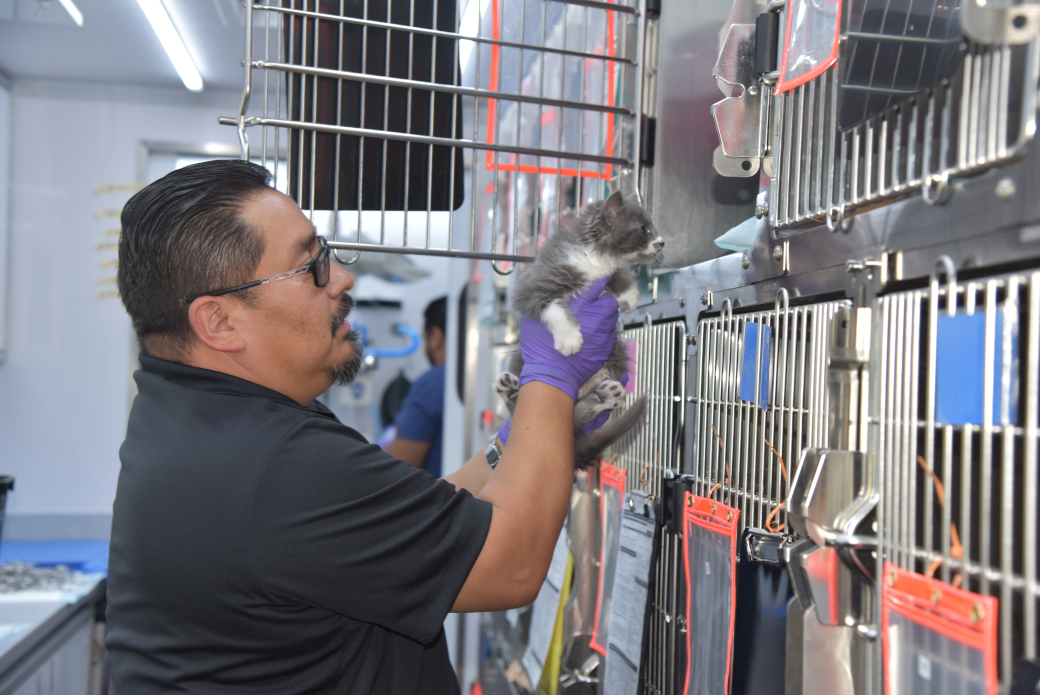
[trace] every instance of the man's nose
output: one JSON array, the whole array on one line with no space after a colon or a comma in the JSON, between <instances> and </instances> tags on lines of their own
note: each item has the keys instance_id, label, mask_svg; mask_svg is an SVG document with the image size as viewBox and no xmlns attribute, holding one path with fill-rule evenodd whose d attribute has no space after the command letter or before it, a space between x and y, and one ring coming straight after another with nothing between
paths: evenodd
<instances>
[{"instance_id":1,"label":"man's nose","mask_svg":"<svg viewBox=\"0 0 1040 695\"><path fill-rule=\"evenodd\" d=\"M331 277L328 286L330 295L339 295L353 288L354 284L354 277L334 260L331 261Z\"/></svg>"}]
</instances>

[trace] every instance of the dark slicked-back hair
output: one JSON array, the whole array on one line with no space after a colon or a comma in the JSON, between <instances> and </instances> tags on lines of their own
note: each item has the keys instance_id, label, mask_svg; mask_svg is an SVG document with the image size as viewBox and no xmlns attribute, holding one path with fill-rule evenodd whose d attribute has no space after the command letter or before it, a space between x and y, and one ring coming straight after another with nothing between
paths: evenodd
<instances>
[{"instance_id":1,"label":"dark slicked-back hair","mask_svg":"<svg viewBox=\"0 0 1040 695\"><path fill-rule=\"evenodd\" d=\"M248 200L268 188L271 175L264 167L241 160L214 160L191 165L174 171L144 188L129 200L122 210L117 280L122 301L132 320L142 351L172 359L182 358L196 339L188 320L188 308L180 299L251 281L264 251L264 238L241 219L240 210ZM254 295L248 290L237 294L237 299L253 304Z\"/></svg>"}]
</instances>

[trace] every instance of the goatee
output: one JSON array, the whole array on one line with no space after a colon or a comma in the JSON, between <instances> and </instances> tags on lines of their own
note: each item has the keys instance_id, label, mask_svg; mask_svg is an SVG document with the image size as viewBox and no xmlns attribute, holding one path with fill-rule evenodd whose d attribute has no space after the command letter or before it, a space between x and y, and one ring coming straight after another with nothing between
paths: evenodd
<instances>
[{"instance_id":1,"label":"goatee","mask_svg":"<svg viewBox=\"0 0 1040 695\"><path fill-rule=\"evenodd\" d=\"M363 349L358 331L351 329L343 339L351 344L351 353L344 361L328 370L327 375L333 383L343 386L349 385L355 380L362 365Z\"/></svg>"}]
</instances>

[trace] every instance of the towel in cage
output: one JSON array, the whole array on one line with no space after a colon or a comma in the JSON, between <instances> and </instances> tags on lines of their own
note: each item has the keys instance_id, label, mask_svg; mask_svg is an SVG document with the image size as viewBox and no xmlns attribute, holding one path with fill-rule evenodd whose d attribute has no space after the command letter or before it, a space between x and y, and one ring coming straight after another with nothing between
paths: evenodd
<instances>
[{"instance_id":1,"label":"towel in cage","mask_svg":"<svg viewBox=\"0 0 1040 695\"><path fill-rule=\"evenodd\" d=\"M284 85L288 119L301 122L450 138L462 138L462 97L435 90L382 85L365 77L388 77L432 86L459 84L456 39L375 28L337 21L342 7L344 17L450 32L455 32L456 0L420 0L410 3L369 0L344 4L335 0L282 0L286 8L321 13L316 17L288 16L283 23L284 62L297 66L353 73L352 80L289 71ZM361 137L294 129L290 131L289 191L302 208L326 210L381 210L447 210L461 207L464 195L462 149L404 142L376 137Z\"/></svg>"}]
</instances>

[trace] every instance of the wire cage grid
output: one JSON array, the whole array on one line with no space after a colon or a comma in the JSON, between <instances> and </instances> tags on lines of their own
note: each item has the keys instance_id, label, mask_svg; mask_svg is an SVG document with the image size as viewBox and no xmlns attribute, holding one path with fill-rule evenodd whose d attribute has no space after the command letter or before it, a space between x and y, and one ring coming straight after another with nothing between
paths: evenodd
<instances>
[{"instance_id":1,"label":"wire cage grid","mask_svg":"<svg viewBox=\"0 0 1040 695\"><path fill-rule=\"evenodd\" d=\"M551 226L613 189L638 187L640 163L637 154L641 125L645 0L471 0L465 8L449 0L432 0L433 18L419 26L415 0L386 0L385 8L365 0L361 17L349 16L343 0L268 0L247 5L247 26L263 25L263 42L254 42L247 28L245 85L238 116L220 121L238 128L243 158L250 158L249 131L259 127L260 160L279 176L279 160L289 164L290 193L316 221L315 163L322 148L332 149L332 198L326 233L341 263L352 263L362 250L513 261L530 261ZM403 168L404 210L387 208L388 149L396 147ZM470 201L468 233L457 234L455 216L435 204L434 186L447 187L447 200L457 205L464 191ZM366 156L377 159L382 187L379 205L366 206ZM360 31L360 69L344 70L344 30ZM348 145L357 151L356 188L343 201L341 175ZM407 37L407 77L391 75L391 45ZM390 122L388 105L391 93L406 93L404 127ZM438 79L438 46L450 42L452 62L450 79ZM428 42L431 62L428 79L414 73L419 43ZM322 39L336 43L333 67L319 65ZM451 32L442 27L437 3L456 9ZM435 98L450 98L450 118L435 119ZM357 90L358 112L343 109L345 90ZM366 116L366 100L382 101L381 119ZM448 163L440 181L432 165L440 152ZM415 113L429 111L429 122L415 126ZM411 205L417 194L407 188L414 183L426 205ZM385 44L384 56L370 56L372 45ZM425 175L410 170L415 159L426 166ZM395 6L408 7L407 19L396 16ZM365 140L382 145L373 155ZM354 250L353 259L340 256L342 250ZM261 115L249 115L251 100Z\"/></svg>"},{"instance_id":2,"label":"wire cage grid","mask_svg":"<svg viewBox=\"0 0 1040 695\"><path fill-rule=\"evenodd\" d=\"M644 425L635 428L613 447L616 457L614 464L626 470L626 491L637 490L660 499L666 470L678 471L681 467L682 455L681 443L684 413L686 341L686 325L684 319L653 323L648 319L645 323L626 327L619 335L620 340L632 341L635 346L636 373L630 376L634 381L634 392L626 395L624 407L628 407L641 395L649 396Z\"/></svg>"},{"instance_id":3,"label":"wire cage grid","mask_svg":"<svg viewBox=\"0 0 1040 695\"><path fill-rule=\"evenodd\" d=\"M687 329L685 320L679 319L654 322L648 318L643 324L629 324L619 335L619 339L633 341L635 353L634 393L626 395L626 408L641 394L649 396L644 425L627 434L614 448L617 455L614 464L626 470L626 491L638 490L660 500L666 471L678 472L682 469L687 351ZM682 552L681 537L663 529L652 568L651 604L648 617L647 660L642 670L645 692L656 695L671 695L680 691L679 674L683 635L682 631Z\"/></svg>"},{"instance_id":4,"label":"wire cage grid","mask_svg":"<svg viewBox=\"0 0 1040 695\"><path fill-rule=\"evenodd\" d=\"M1040 381L1040 272L998 276L957 284L952 262L945 261L946 283L941 283L937 272L928 287L882 296L878 320L881 344L874 362L879 384L872 446L880 469L879 540L882 557L902 568L926 574L999 599L998 664L1002 690L1010 687L1012 670L1019 659L1037 657L1038 565L1038 528L1037 501L1040 496L1038 472L1038 385ZM937 421L937 383L938 319L959 308L964 315L985 315L984 398L982 424L950 424ZM1003 328L997 335L998 315Z\"/></svg>"},{"instance_id":5,"label":"wire cage grid","mask_svg":"<svg viewBox=\"0 0 1040 695\"><path fill-rule=\"evenodd\" d=\"M973 174L1017 157L1036 134L1037 81L1040 76L1040 38L1022 46L986 46L966 41L960 73L932 88L842 133L838 127L839 63L808 82L775 96L772 151L774 162L769 211L772 228L782 230L806 223L825 221L832 230L855 211L920 191L926 202L936 204L950 195L950 179Z\"/></svg>"},{"instance_id":6,"label":"wire cage grid","mask_svg":"<svg viewBox=\"0 0 1040 695\"><path fill-rule=\"evenodd\" d=\"M804 447L826 447L828 436L828 416L827 371L830 322L838 310L851 304L843 300L789 307L785 289L777 297L774 309L734 315L729 299L724 302L720 316L702 319L698 328L698 359L696 379L695 449L692 462L695 494L717 498L741 510L738 534L748 527L777 531L786 527L788 486ZM765 406L740 399L743 357L747 324L770 327L773 336L768 375L763 375L763 344L755 342L755 395L765 378L768 396Z\"/></svg>"}]
</instances>

